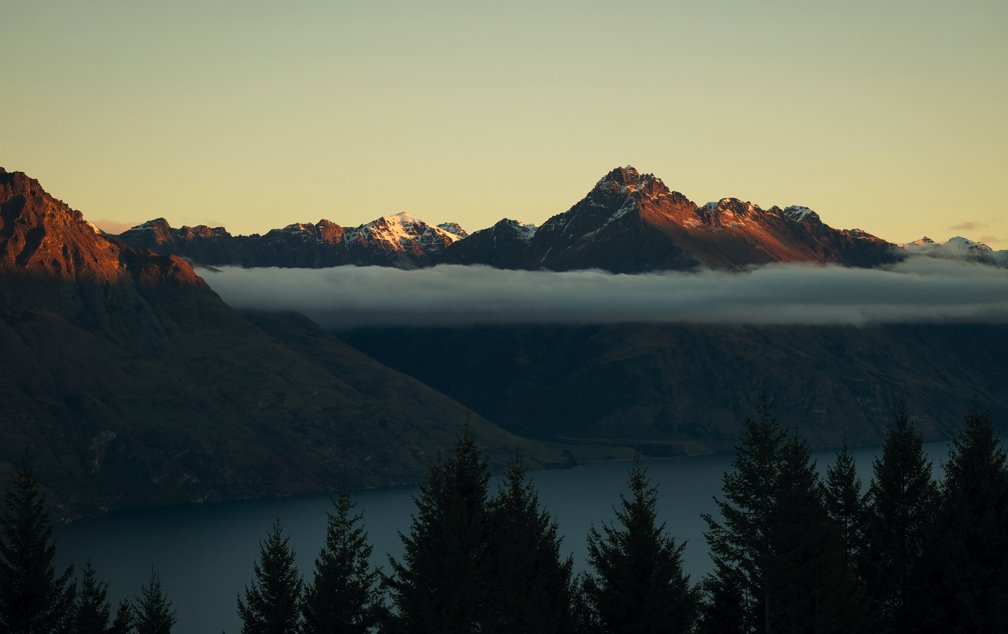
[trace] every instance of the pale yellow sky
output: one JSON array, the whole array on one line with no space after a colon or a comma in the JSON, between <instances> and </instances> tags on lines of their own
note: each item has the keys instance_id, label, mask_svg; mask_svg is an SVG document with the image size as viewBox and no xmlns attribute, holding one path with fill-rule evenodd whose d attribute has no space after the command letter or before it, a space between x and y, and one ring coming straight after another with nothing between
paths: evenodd
<instances>
[{"instance_id":1,"label":"pale yellow sky","mask_svg":"<svg viewBox=\"0 0 1008 634\"><path fill-rule=\"evenodd\" d=\"M402 210L435 222L452 219L473 231L506 216L537 223L573 205L610 168L628 163L653 174L699 203L731 195L761 204L807 204L835 227L860 227L895 242L960 234L1008 249L1008 213L1001 193L1008 164L1008 4L1002 0L951 2L678 2L441 3L248 2L22 2L5 4L0 25L2 76L0 166L36 176L48 190L93 218L132 222L164 215L173 225L207 223L246 233L324 217L349 226Z\"/></svg>"}]
</instances>

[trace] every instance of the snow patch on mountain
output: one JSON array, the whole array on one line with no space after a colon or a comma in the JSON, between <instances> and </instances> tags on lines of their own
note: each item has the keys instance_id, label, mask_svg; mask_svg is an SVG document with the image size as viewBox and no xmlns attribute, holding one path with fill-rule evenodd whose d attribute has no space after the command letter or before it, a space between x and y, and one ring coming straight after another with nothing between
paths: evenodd
<instances>
[{"instance_id":1,"label":"snow patch on mountain","mask_svg":"<svg viewBox=\"0 0 1008 634\"><path fill-rule=\"evenodd\" d=\"M461 227L459 223L451 221L439 223L437 227L454 236L459 240L464 238L469 235L467 231Z\"/></svg>"},{"instance_id":2,"label":"snow patch on mountain","mask_svg":"<svg viewBox=\"0 0 1008 634\"><path fill-rule=\"evenodd\" d=\"M783 214L787 217L797 222L801 222L808 217L818 218L818 215L811 209L805 206L793 205L787 207L783 210Z\"/></svg>"},{"instance_id":3,"label":"snow patch on mountain","mask_svg":"<svg viewBox=\"0 0 1008 634\"><path fill-rule=\"evenodd\" d=\"M357 244L399 253L407 252L432 254L441 252L450 244L461 239L458 235L436 226L432 226L406 212L382 217L359 227L347 230L342 238L345 244Z\"/></svg>"},{"instance_id":4,"label":"snow patch on mountain","mask_svg":"<svg viewBox=\"0 0 1008 634\"><path fill-rule=\"evenodd\" d=\"M995 251L986 244L974 241L961 236L954 236L944 243L939 243L926 236L920 239L898 246L909 254L948 259L974 261L1008 268L1008 250Z\"/></svg>"}]
</instances>

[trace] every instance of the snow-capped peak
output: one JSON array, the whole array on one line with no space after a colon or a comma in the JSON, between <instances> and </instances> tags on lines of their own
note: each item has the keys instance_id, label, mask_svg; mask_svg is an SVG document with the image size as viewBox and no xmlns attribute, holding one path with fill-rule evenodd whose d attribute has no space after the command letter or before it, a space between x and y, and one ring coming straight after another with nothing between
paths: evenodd
<instances>
[{"instance_id":1,"label":"snow-capped peak","mask_svg":"<svg viewBox=\"0 0 1008 634\"><path fill-rule=\"evenodd\" d=\"M954 236L944 243L938 243L927 237L908 243L900 245L903 250L911 254L950 259L961 259L1002 266L1008 266L1008 250L995 251L986 244L974 241L961 236Z\"/></svg>"},{"instance_id":2,"label":"snow-capped peak","mask_svg":"<svg viewBox=\"0 0 1008 634\"><path fill-rule=\"evenodd\" d=\"M961 236L956 236L941 244L937 243L933 240L927 237L902 245L903 248L912 251L925 252L930 251L941 250L951 254L972 255L990 253L993 251L988 245L971 240Z\"/></svg>"},{"instance_id":3,"label":"snow-capped peak","mask_svg":"<svg viewBox=\"0 0 1008 634\"><path fill-rule=\"evenodd\" d=\"M432 226L405 211L392 215L384 216L364 225L346 230L342 237L343 243L348 244L377 246L384 250L393 252L434 253L441 251L450 244L461 239L459 235L436 226Z\"/></svg>"},{"instance_id":4,"label":"snow-capped peak","mask_svg":"<svg viewBox=\"0 0 1008 634\"><path fill-rule=\"evenodd\" d=\"M796 222L800 222L809 217L818 218L818 215L811 209L807 207L798 205L787 206L783 211L783 214Z\"/></svg>"},{"instance_id":5,"label":"snow-capped peak","mask_svg":"<svg viewBox=\"0 0 1008 634\"><path fill-rule=\"evenodd\" d=\"M977 251L984 252L989 252L993 250L988 245L971 240L961 236L956 236L951 238L946 242L946 246L955 250L967 252Z\"/></svg>"},{"instance_id":6,"label":"snow-capped peak","mask_svg":"<svg viewBox=\"0 0 1008 634\"><path fill-rule=\"evenodd\" d=\"M416 224L424 222L404 211L393 215L384 217L385 220L395 220L402 224Z\"/></svg>"}]
</instances>

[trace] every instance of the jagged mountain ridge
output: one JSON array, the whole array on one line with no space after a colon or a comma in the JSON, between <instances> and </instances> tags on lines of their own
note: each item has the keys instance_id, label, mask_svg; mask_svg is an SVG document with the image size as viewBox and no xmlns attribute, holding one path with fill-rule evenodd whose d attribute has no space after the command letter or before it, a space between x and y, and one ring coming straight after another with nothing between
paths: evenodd
<instances>
[{"instance_id":1,"label":"jagged mountain ridge","mask_svg":"<svg viewBox=\"0 0 1008 634\"><path fill-rule=\"evenodd\" d=\"M816 212L801 206L763 208L731 197L699 206L680 193L671 190L658 178L629 166L616 168L603 177L584 198L567 211L550 218L538 228L508 219L467 236L455 222L434 226L405 214L384 217L350 230L325 220L315 224L296 224L261 235L232 236L222 228L203 227L172 229L160 218L120 234L120 240L160 252L185 256L200 264L215 265L321 267L345 264L371 264L410 268L440 264L483 264L501 268L563 270L597 268L618 272L693 269L699 267L730 269L771 262L810 262L868 266L894 261L901 256L896 246L860 230L836 230L823 223Z\"/></svg>"},{"instance_id":2,"label":"jagged mountain ridge","mask_svg":"<svg viewBox=\"0 0 1008 634\"><path fill-rule=\"evenodd\" d=\"M598 268L619 272L691 269L701 267L729 269L772 262L802 262L835 263L857 266L872 266L897 259L890 244L860 230L836 230L823 223L815 212L803 207L762 209L751 203L729 197L700 207L678 192L670 190L660 179L627 166L615 169L599 180L593 189L572 208L545 221L528 240L518 245L520 250L504 258L494 250L483 251L481 259L455 256L466 247L466 240L447 248L443 261L491 264L502 259L521 263L515 268L559 270ZM467 240L479 238L481 232L474 232ZM505 243L505 247L514 250L514 243Z\"/></svg>"},{"instance_id":3,"label":"jagged mountain ridge","mask_svg":"<svg viewBox=\"0 0 1008 634\"><path fill-rule=\"evenodd\" d=\"M435 227L404 212L380 218L358 227L346 228L324 218L317 223L297 223L259 235L235 236L222 227L213 228L206 226L172 228L164 218L159 218L134 227L119 235L118 239L133 246L179 255L204 265L239 265L247 267L272 266L302 268L317 268L349 264L392 266L403 268L414 268L428 265L451 244L465 237L466 233L458 224L449 222Z\"/></svg>"},{"instance_id":4,"label":"jagged mountain ridge","mask_svg":"<svg viewBox=\"0 0 1008 634\"><path fill-rule=\"evenodd\" d=\"M535 463L563 462L563 456L500 430L462 405L406 376L382 366L300 316L245 317L228 307L182 259L124 246L99 235L78 211L48 195L33 178L0 169L0 386L0 472L17 460L23 445L32 445L39 476L64 517L94 514L104 509L295 494L420 481L428 465L468 423L497 466L509 460L518 444Z\"/></svg>"}]
</instances>

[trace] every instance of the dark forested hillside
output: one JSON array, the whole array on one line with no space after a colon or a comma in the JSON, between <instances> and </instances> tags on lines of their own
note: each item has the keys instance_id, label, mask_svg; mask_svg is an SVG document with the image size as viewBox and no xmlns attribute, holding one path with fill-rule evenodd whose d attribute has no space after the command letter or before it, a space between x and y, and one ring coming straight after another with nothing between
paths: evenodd
<instances>
[{"instance_id":1,"label":"dark forested hillside","mask_svg":"<svg viewBox=\"0 0 1008 634\"><path fill-rule=\"evenodd\" d=\"M962 325L814 326L634 325L585 326L496 326L461 328L406 328L364 329L340 334L342 338L376 359L442 391L511 431L537 437L633 445L657 454L731 448L740 434L740 422L763 395L773 401L776 415L787 428L797 427L813 446L838 446L846 436L851 444L877 444L885 434L881 425L901 399L913 404L921 431L927 439L947 438L974 396L992 407L997 421L1008 415L1008 384L1003 379L1002 361L1008 357L1008 326L966 324Z\"/></svg>"}]
</instances>

